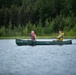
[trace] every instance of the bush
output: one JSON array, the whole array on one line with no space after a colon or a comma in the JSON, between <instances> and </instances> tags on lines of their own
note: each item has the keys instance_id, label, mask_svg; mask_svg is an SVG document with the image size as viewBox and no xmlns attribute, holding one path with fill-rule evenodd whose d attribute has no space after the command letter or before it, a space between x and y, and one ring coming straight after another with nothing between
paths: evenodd
<instances>
[{"instance_id":1,"label":"bush","mask_svg":"<svg viewBox=\"0 0 76 75\"><path fill-rule=\"evenodd\" d=\"M7 36L6 33L5 25L4 27L3 25L0 29L0 36Z\"/></svg>"}]
</instances>

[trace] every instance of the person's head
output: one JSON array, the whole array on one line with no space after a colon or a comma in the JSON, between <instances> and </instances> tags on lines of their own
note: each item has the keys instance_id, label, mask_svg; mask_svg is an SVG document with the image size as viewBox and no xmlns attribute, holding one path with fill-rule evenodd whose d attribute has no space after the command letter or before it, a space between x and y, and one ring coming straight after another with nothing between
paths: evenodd
<instances>
[{"instance_id":1,"label":"person's head","mask_svg":"<svg viewBox=\"0 0 76 75\"><path fill-rule=\"evenodd\" d=\"M34 31L31 31L31 33L34 33Z\"/></svg>"},{"instance_id":2,"label":"person's head","mask_svg":"<svg viewBox=\"0 0 76 75\"><path fill-rule=\"evenodd\" d=\"M59 30L59 34L63 33L61 32L63 31Z\"/></svg>"}]
</instances>

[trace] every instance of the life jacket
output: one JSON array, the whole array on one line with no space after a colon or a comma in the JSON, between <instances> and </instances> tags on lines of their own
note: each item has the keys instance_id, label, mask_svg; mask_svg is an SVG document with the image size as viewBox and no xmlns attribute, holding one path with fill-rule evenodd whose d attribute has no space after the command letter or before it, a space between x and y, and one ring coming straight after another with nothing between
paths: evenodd
<instances>
[{"instance_id":1,"label":"life jacket","mask_svg":"<svg viewBox=\"0 0 76 75\"><path fill-rule=\"evenodd\" d=\"M60 33L62 34L58 34L60 35L57 37L59 40L59 41L63 41L63 39L64 33Z\"/></svg>"},{"instance_id":2,"label":"life jacket","mask_svg":"<svg viewBox=\"0 0 76 75\"><path fill-rule=\"evenodd\" d=\"M31 35L31 39L34 40L36 39L35 35L36 37L35 33L32 33Z\"/></svg>"}]
</instances>

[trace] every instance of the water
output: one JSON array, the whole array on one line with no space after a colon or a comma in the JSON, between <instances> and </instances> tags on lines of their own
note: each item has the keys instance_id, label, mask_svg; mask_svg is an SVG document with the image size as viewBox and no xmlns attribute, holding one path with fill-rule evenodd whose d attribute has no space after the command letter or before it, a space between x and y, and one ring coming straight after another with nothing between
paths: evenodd
<instances>
[{"instance_id":1,"label":"water","mask_svg":"<svg viewBox=\"0 0 76 75\"><path fill-rule=\"evenodd\" d=\"M57 45L50 45L44 46L46 45L42 46L18 46L15 44L15 40L13 39L11 40L0 40L0 75L76 75L76 39L72 39L73 44L71 45L61 45L63 46ZM49 40L48 38L47 40Z\"/></svg>"}]
</instances>

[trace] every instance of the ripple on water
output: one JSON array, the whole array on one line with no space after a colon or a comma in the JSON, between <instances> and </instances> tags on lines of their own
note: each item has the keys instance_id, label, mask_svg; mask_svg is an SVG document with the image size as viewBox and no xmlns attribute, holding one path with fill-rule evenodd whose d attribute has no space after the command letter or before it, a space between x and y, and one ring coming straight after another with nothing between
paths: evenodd
<instances>
[{"instance_id":1,"label":"ripple on water","mask_svg":"<svg viewBox=\"0 0 76 75\"><path fill-rule=\"evenodd\" d=\"M46 45L42 46L18 46L15 44L15 40L0 40L0 75L76 75L76 43L75 45L76 41L74 38L72 42L75 44L69 45L61 45L63 46L57 45L51 45L47 46L49 45L45 46ZM50 40L51 39L47 39L45 40ZM42 40L41 38L40 40ZM46 39L42 39L44 40Z\"/></svg>"}]
</instances>

